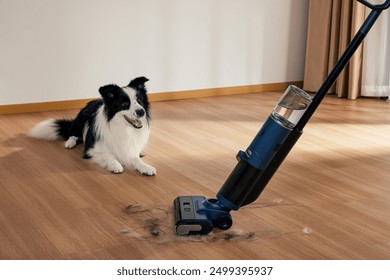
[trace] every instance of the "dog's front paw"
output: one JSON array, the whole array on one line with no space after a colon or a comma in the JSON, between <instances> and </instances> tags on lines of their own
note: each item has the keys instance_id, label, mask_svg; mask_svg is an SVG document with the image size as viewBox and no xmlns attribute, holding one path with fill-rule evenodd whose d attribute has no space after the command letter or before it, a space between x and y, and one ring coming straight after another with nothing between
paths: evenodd
<instances>
[{"instance_id":1,"label":"dog's front paw","mask_svg":"<svg viewBox=\"0 0 390 280\"><path fill-rule=\"evenodd\" d=\"M151 176L156 175L156 169L153 167L149 165L145 164L141 166L142 167L137 168L137 171L143 175L147 176Z\"/></svg>"},{"instance_id":2,"label":"dog's front paw","mask_svg":"<svg viewBox=\"0 0 390 280\"><path fill-rule=\"evenodd\" d=\"M107 169L111 172L115 174L119 174L124 172L122 171L124 170L122 165L118 162L113 162L109 164L108 165Z\"/></svg>"},{"instance_id":3,"label":"dog's front paw","mask_svg":"<svg viewBox=\"0 0 390 280\"><path fill-rule=\"evenodd\" d=\"M70 149L76 146L77 144L78 137L72 136L65 142L65 145L64 143L65 148Z\"/></svg>"}]
</instances>

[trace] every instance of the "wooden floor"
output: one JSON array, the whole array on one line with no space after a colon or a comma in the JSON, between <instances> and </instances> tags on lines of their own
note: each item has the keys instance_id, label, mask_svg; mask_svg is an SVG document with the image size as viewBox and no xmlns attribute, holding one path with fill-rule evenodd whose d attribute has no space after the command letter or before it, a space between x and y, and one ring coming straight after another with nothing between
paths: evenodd
<instances>
[{"instance_id":1,"label":"wooden floor","mask_svg":"<svg viewBox=\"0 0 390 280\"><path fill-rule=\"evenodd\" d=\"M306 127L303 135L257 201L233 213L234 224L229 231L217 231L205 237L179 237L174 234L172 203L175 197L183 195L202 195L213 198L236 164L235 157L238 151L247 147L278 100L279 92L152 103L152 132L144 161L157 167L157 176L145 178L129 170L120 175L111 174L82 158L82 146L66 151L61 142L45 142L25 137L25 132L37 122L47 118L73 117L77 110L0 116L0 259L390 259L390 103L375 99L360 99L356 101L327 97Z\"/></svg>"}]
</instances>

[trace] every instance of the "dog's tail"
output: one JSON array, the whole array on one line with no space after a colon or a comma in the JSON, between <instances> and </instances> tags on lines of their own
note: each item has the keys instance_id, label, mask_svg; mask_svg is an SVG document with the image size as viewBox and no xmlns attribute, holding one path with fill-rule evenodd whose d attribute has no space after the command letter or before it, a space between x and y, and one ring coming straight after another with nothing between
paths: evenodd
<instances>
[{"instance_id":1,"label":"dog's tail","mask_svg":"<svg viewBox=\"0 0 390 280\"><path fill-rule=\"evenodd\" d=\"M31 137L52 141L59 139L66 140L70 137L70 131L74 120L57 119L59 120L53 119L48 119L39 123L30 130L27 135Z\"/></svg>"}]
</instances>

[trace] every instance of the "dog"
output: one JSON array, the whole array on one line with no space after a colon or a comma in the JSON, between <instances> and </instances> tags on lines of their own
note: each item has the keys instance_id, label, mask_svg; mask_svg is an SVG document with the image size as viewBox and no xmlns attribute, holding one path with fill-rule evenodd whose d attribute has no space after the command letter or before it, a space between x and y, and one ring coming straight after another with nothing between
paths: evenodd
<instances>
[{"instance_id":1,"label":"dog","mask_svg":"<svg viewBox=\"0 0 390 280\"><path fill-rule=\"evenodd\" d=\"M83 157L90 160L105 169L113 173L118 174L123 172L125 168L134 169L143 175L151 176L156 175L156 169L142 161L141 157L141 153L148 140L150 132L150 118L149 105L145 83L149 80L145 77L138 77L130 81L127 86L121 87L115 84L109 84L99 88L99 92L102 98L91 101L81 110L75 118L70 120L62 119L50 119L40 122L28 132L28 136L51 141L61 139L65 141L65 148L69 149L74 147L79 144L84 143L84 148Z\"/></svg>"}]
</instances>

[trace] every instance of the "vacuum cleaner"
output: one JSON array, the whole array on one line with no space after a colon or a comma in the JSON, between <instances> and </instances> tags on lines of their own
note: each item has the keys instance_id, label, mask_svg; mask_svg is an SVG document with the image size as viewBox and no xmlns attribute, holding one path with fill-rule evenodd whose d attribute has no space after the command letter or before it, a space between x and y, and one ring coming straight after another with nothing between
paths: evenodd
<instances>
[{"instance_id":1,"label":"vacuum cleaner","mask_svg":"<svg viewBox=\"0 0 390 280\"><path fill-rule=\"evenodd\" d=\"M374 5L364 0L357 0L372 10L334 67L313 98L298 87L290 85L282 96L253 140L245 151L239 151L237 155L238 163L217 194L215 198L208 199L203 196L179 196L174 201L174 209L176 233L181 235L209 234L214 227L224 230L229 229L233 223L230 211L238 209L255 201L260 195L303 132L303 129L333 84L380 15L382 11L390 8L390 0L386 0L383 4Z\"/></svg>"}]
</instances>

